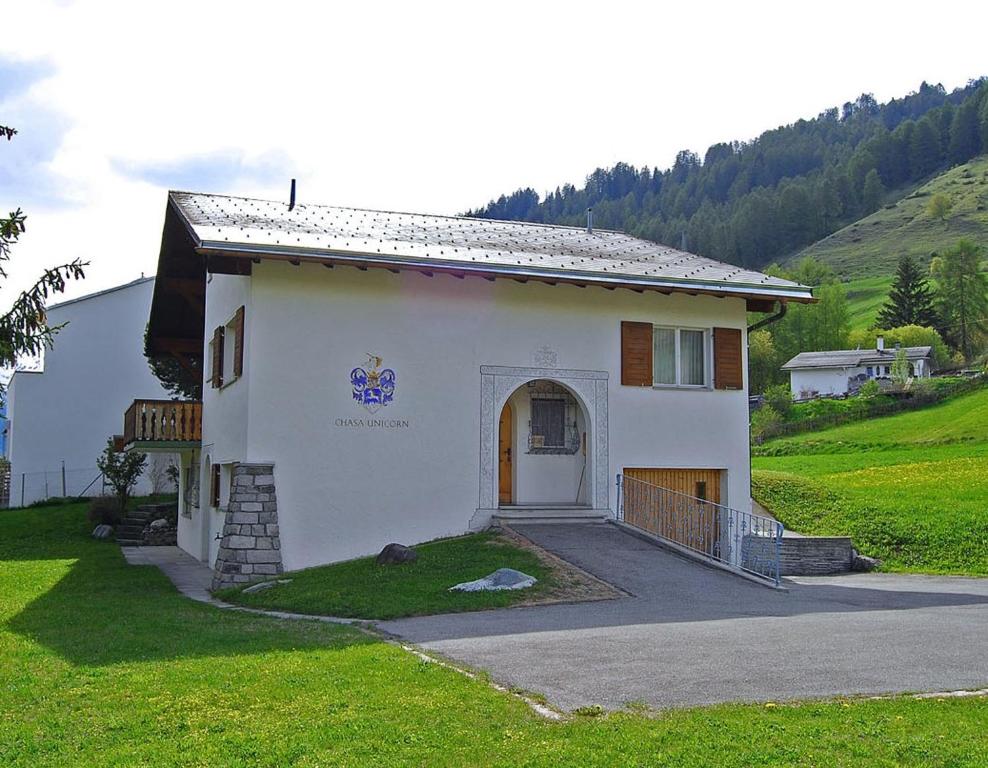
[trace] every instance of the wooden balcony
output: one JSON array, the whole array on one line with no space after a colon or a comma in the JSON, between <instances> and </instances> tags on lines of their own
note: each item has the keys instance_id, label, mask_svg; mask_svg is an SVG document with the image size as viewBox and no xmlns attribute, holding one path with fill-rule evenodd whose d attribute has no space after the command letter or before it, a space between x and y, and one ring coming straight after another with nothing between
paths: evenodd
<instances>
[{"instance_id":1,"label":"wooden balcony","mask_svg":"<svg viewBox=\"0 0 988 768\"><path fill-rule=\"evenodd\" d=\"M136 446L143 450L156 447L174 449L181 447L198 445L201 440L201 425L202 403L197 401L135 400L125 413L123 443L125 447Z\"/></svg>"}]
</instances>

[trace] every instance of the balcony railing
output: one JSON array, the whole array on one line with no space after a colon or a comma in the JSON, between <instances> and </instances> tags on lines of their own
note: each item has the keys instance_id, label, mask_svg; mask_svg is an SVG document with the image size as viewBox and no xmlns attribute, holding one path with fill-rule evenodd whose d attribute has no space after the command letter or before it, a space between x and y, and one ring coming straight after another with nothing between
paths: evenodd
<instances>
[{"instance_id":1,"label":"balcony railing","mask_svg":"<svg viewBox=\"0 0 988 768\"><path fill-rule=\"evenodd\" d=\"M127 445L137 442L197 443L201 441L201 402L195 401L135 400L125 413L123 443Z\"/></svg>"}]
</instances>

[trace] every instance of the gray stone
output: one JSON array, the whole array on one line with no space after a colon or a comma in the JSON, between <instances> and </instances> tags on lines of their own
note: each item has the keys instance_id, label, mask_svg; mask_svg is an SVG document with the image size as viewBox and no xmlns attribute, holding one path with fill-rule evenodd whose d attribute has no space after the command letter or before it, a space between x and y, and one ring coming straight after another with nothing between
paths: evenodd
<instances>
[{"instance_id":1,"label":"gray stone","mask_svg":"<svg viewBox=\"0 0 988 768\"><path fill-rule=\"evenodd\" d=\"M92 538L99 540L107 540L113 536L113 526L105 524L101 524L96 526L92 532Z\"/></svg>"},{"instance_id":2,"label":"gray stone","mask_svg":"<svg viewBox=\"0 0 988 768\"><path fill-rule=\"evenodd\" d=\"M166 528L169 526L169 521L163 518L159 518L151 522L149 525L150 529L156 530Z\"/></svg>"},{"instance_id":3,"label":"gray stone","mask_svg":"<svg viewBox=\"0 0 988 768\"><path fill-rule=\"evenodd\" d=\"M451 587L449 591L460 591L464 592L514 590L528 588L537 583L536 578L514 569L506 568L501 568L483 578L473 581L460 583Z\"/></svg>"},{"instance_id":4,"label":"gray stone","mask_svg":"<svg viewBox=\"0 0 988 768\"><path fill-rule=\"evenodd\" d=\"M255 574L274 575L279 574L279 568L277 564L263 563L253 565L253 571Z\"/></svg>"},{"instance_id":5,"label":"gray stone","mask_svg":"<svg viewBox=\"0 0 988 768\"><path fill-rule=\"evenodd\" d=\"M270 474L265 475L257 475L254 479L255 485L260 486L272 486L275 481L274 476Z\"/></svg>"},{"instance_id":6,"label":"gray stone","mask_svg":"<svg viewBox=\"0 0 988 768\"><path fill-rule=\"evenodd\" d=\"M256 540L254 536L235 535L231 535L225 545L230 549L250 549L255 546Z\"/></svg>"},{"instance_id":7,"label":"gray stone","mask_svg":"<svg viewBox=\"0 0 988 768\"><path fill-rule=\"evenodd\" d=\"M863 555L859 553L855 550L852 557L851 568L854 571L871 571L877 569L881 564L881 560Z\"/></svg>"},{"instance_id":8,"label":"gray stone","mask_svg":"<svg viewBox=\"0 0 988 768\"><path fill-rule=\"evenodd\" d=\"M413 549L404 545L394 543L390 543L382 549L376 559L377 565L394 565L407 563L416 561L418 557L418 553Z\"/></svg>"},{"instance_id":9,"label":"gray stone","mask_svg":"<svg viewBox=\"0 0 988 768\"><path fill-rule=\"evenodd\" d=\"M258 550L266 550L273 549L272 541L270 537L258 536L256 540L255 548Z\"/></svg>"},{"instance_id":10,"label":"gray stone","mask_svg":"<svg viewBox=\"0 0 988 768\"><path fill-rule=\"evenodd\" d=\"M258 512L237 512L230 515L230 522L240 524L253 524L258 523Z\"/></svg>"},{"instance_id":11,"label":"gray stone","mask_svg":"<svg viewBox=\"0 0 988 768\"><path fill-rule=\"evenodd\" d=\"M250 549L246 551L247 562L252 563L276 563L280 564L281 560L281 555L279 551L271 550L262 550Z\"/></svg>"},{"instance_id":12,"label":"gray stone","mask_svg":"<svg viewBox=\"0 0 988 768\"><path fill-rule=\"evenodd\" d=\"M262 504L258 502L243 502L241 505L241 509L242 513L260 513L263 509Z\"/></svg>"}]
</instances>

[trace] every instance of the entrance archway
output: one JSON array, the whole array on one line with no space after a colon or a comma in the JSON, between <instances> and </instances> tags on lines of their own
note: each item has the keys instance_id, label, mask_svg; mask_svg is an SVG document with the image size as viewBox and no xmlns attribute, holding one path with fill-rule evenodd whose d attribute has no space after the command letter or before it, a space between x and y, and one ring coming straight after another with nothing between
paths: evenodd
<instances>
[{"instance_id":1,"label":"entrance archway","mask_svg":"<svg viewBox=\"0 0 988 768\"><path fill-rule=\"evenodd\" d=\"M484 519L496 513L500 503L500 448L501 418L505 406L517 391L529 392L529 382L545 382L535 387L550 385L570 395L578 410L578 444L575 452L568 454L574 471L578 460L583 477L575 473L571 487L573 494L568 498L560 498L559 502L575 504L577 490L582 503L596 510L609 513L608 417L607 413L608 375L606 371L510 367L504 366L481 366L481 409L480 490L476 525L484 525ZM535 447L539 435L532 432L528 423L521 424L516 402L511 404L512 464L517 465L519 446L524 435L524 447ZM524 484L519 488L516 481L518 466L513 466L512 502L525 501L517 492L526 490ZM583 432L586 432L586 464L583 463ZM541 425L552 414L544 411L539 417ZM546 454L535 452L530 458L545 458ZM534 502L548 501L544 499L529 499Z\"/></svg>"}]
</instances>

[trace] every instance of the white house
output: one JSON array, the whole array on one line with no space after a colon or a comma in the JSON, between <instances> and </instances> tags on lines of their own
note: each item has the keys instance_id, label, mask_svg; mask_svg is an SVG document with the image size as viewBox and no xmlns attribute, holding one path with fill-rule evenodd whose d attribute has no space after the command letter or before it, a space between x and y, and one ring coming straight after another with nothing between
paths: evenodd
<instances>
[{"instance_id":1,"label":"white house","mask_svg":"<svg viewBox=\"0 0 988 768\"><path fill-rule=\"evenodd\" d=\"M794 399L804 399L819 396L845 395L855 391L867 380L890 380L898 348L886 349L883 337L878 337L875 349L842 350L800 353L787 362L782 368L790 373L790 387ZM909 376L917 378L929 378L933 370L932 348L928 346L903 348L909 365Z\"/></svg>"},{"instance_id":2,"label":"white house","mask_svg":"<svg viewBox=\"0 0 988 768\"><path fill-rule=\"evenodd\" d=\"M617 473L661 480L691 495L747 510L749 503L746 312L772 312L782 301L812 302L809 288L613 232L502 221L383 212L173 192L169 197L150 325L151 342L158 354L199 354L206 360L200 435L193 404L144 409L140 424L157 424L158 441L141 425L128 441L146 450L184 444L179 546L216 567L218 585L374 553L390 541L413 543L484 528L496 518L604 520L615 513Z\"/></svg>"},{"instance_id":3,"label":"white house","mask_svg":"<svg viewBox=\"0 0 988 768\"><path fill-rule=\"evenodd\" d=\"M167 399L168 395L154 376L143 353L144 335L155 278L142 278L126 284L51 306L48 310L49 324L62 327L55 337L53 348L45 351L42 367L37 370L16 370L8 387L8 457L11 463L11 506L26 504L51 496L97 494L103 491L95 461L105 447L107 439L120 431L120 414L136 396ZM149 493L154 485L148 470L137 487L137 493ZM160 474L165 457L158 455L155 472Z\"/></svg>"}]
</instances>

